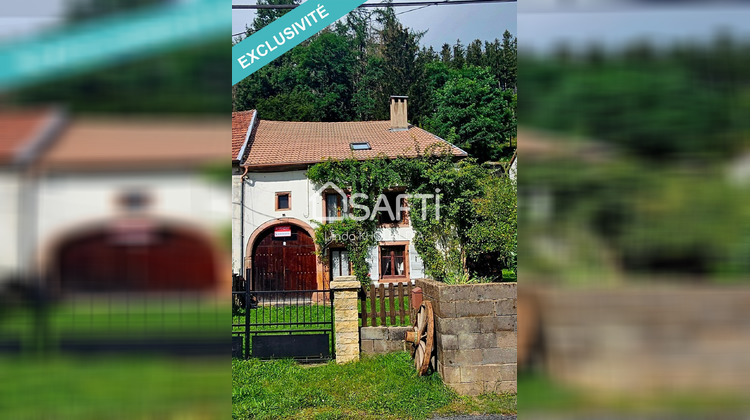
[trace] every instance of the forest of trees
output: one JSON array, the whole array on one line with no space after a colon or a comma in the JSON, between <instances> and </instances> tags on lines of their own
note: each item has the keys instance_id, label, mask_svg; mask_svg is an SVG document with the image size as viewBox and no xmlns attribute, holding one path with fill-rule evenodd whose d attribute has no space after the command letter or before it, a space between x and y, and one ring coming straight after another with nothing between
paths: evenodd
<instances>
[{"instance_id":1,"label":"forest of trees","mask_svg":"<svg viewBox=\"0 0 750 420\"><path fill-rule=\"evenodd\" d=\"M607 51L595 46L576 52L564 47L547 57L524 54L520 56L522 94L518 105L521 118L520 124L566 132L610 143L633 155L655 161L725 158L746 147L746 134L750 129L750 50L750 44L721 34L703 43L681 43L668 47L656 47L644 42L634 43L618 51Z\"/></svg>"},{"instance_id":2,"label":"forest of trees","mask_svg":"<svg viewBox=\"0 0 750 420\"><path fill-rule=\"evenodd\" d=\"M551 197L553 218L546 223L523 218L524 245L534 244L534 234L550 236L580 253L553 262L532 247L521 252L524 267L558 274L592 272L592 281L601 283L603 275L590 269L596 255L608 254L604 263L624 272L675 273L722 278L745 278L750 271L750 212L747 183L729 181L729 171L750 148L750 43L719 34L712 40L659 47L639 42L613 52L596 47L576 51L562 47L548 56L519 54L521 99L518 104L521 125L558 133L560 142L588 139L604 145L614 153L606 161L594 162L572 159L534 162L527 159L518 182L521 194L545 190ZM524 162L523 142L520 161Z\"/></svg>"},{"instance_id":3,"label":"forest of trees","mask_svg":"<svg viewBox=\"0 0 750 420\"><path fill-rule=\"evenodd\" d=\"M7 93L2 99L8 102L26 106L32 104L51 104L62 105L72 112L92 114L208 114L227 116L231 109L228 94L228 86L231 82L231 67L227 62L231 52L231 46L224 36L220 36L191 41L184 46L140 57L129 56L111 60L106 67L97 68L78 74L62 77ZM68 3L62 29L87 22L136 10L140 8L168 4L172 0L80 0Z\"/></svg>"},{"instance_id":4,"label":"forest of trees","mask_svg":"<svg viewBox=\"0 0 750 420\"><path fill-rule=\"evenodd\" d=\"M292 121L349 121L384 120L389 118L389 95L409 95L409 121L457 145L482 161L500 161L510 159L515 148L516 122L516 39L506 30L501 39L489 41L475 40L466 46L459 40L453 45L444 44L440 51L419 45L423 34L402 26L392 8L372 10L356 10L341 21L309 39L236 85L233 90L233 110L257 109L262 119ZM271 22L285 11L261 9L245 34L249 35ZM289 3L283 0L271 0L264 3Z\"/></svg>"}]
</instances>

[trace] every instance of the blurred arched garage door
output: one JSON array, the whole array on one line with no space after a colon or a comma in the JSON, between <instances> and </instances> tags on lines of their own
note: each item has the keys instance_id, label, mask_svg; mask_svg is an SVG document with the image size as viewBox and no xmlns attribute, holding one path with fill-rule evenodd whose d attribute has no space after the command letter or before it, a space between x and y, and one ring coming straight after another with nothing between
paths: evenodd
<instances>
[{"instance_id":1,"label":"blurred arched garage door","mask_svg":"<svg viewBox=\"0 0 750 420\"><path fill-rule=\"evenodd\" d=\"M210 241L203 236L185 228L147 220L125 219L66 235L57 245L52 262L52 275L62 292L109 292L118 291L139 292L162 291L210 291L218 285L217 273L216 252Z\"/></svg>"}]
</instances>

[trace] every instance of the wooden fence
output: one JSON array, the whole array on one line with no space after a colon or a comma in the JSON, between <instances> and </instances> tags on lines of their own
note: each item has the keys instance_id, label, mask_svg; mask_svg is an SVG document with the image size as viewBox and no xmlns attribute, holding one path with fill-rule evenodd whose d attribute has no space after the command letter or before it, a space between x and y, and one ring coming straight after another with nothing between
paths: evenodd
<instances>
[{"instance_id":1,"label":"wooden fence","mask_svg":"<svg viewBox=\"0 0 750 420\"><path fill-rule=\"evenodd\" d=\"M410 281L403 283L391 283L386 285L382 283L377 286L371 284L369 291L365 291L360 294L360 308L359 315L362 327L373 326L412 326L413 315L410 303L410 299L413 286Z\"/></svg>"}]
</instances>

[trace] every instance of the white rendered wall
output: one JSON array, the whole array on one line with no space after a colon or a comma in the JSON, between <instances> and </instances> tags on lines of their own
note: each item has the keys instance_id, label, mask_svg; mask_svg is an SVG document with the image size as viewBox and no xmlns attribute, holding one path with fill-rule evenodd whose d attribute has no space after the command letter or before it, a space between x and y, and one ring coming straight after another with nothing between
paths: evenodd
<instances>
[{"instance_id":1,"label":"white rendered wall","mask_svg":"<svg viewBox=\"0 0 750 420\"><path fill-rule=\"evenodd\" d=\"M118 203L118 199L125 192L136 190L148 195L151 201L145 214L204 229L207 234L217 236L231 224L231 189L227 186L207 180L205 175L192 171L166 172L48 173L39 180L37 209L36 250L42 252L54 240L84 225L103 221L127 214Z\"/></svg>"},{"instance_id":2,"label":"white rendered wall","mask_svg":"<svg viewBox=\"0 0 750 420\"><path fill-rule=\"evenodd\" d=\"M293 171L260 173L256 172L248 172L244 184L244 229L241 249L242 255L235 256L233 250L233 258L239 257L238 261L244 261L247 245L253 232L266 222L285 217L297 219L315 228L317 223L323 220L323 210L322 195L306 177L304 170ZM377 229L378 239L384 242L409 241L409 271L411 279L424 277L424 270L423 263L412 243L414 232L411 227ZM291 210L275 211L276 192L291 192ZM370 273L373 280L378 280L378 248L374 247L370 253ZM242 267L237 267L236 273Z\"/></svg>"},{"instance_id":3,"label":"white rendered wall","mask_svg":"<svg viewBox=\"0 0 750 420\"><path fill-rule=\"evenodd\" d=\"M6 276L15 272L19 269L18 264L18 227L19 219L18 214L19 192L19 177L16 172L9 170L0 170L0 281Z\"/></svg>"}]
</instances>

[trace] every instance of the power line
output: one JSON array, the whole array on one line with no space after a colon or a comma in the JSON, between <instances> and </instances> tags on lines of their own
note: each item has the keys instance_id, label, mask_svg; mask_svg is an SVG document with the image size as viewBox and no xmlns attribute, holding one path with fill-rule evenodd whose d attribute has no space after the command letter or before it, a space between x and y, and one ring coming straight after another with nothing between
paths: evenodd
<instances>
[{"instance_id":1,"label":"power line","mask_svg":"<svg viewBox=\"0 0 750 420\"><path fill-rule=\"evenodd\" d=\"M418 10L423 9L432 5L425 5L423 6L417 7L413 9L407 10L402 12L396 13L396 15L400 15L404 14Z\"/></svg>"},{"instance_id":2,"label":"power line","mask_svg":"<svg viewBox=\"0 0 750 420\"><path fill-rule=\"evenodd\" d=\"M402 2L382 3L365 3L357 7L360 8L391 7L421 6L395 14L400 15L425 8L430 6L447 5L473 4L490 3L506 3L517 2L517 0L443 0L441 1L422 1ZM299 4L293 4L271 5L266 4L260 5L232 5L232 9L293 9L299 6ZM246 34L246 30L232 35L234 37Z\"/></svg>"},{"instance_id":3,"label":"power line","mask_svg":"<svg viewBox=\"0 0 750 420\"><path fill-rule=\"evenodd\" d=\"M365 3L357 7L360 8L400 7L423 6L457 5L491 3L510 3L517 2L517 0L443 0L441 1L421 1L382 3ZM299 6L299 4L284 4L280 5L256 4L255 5L233 4L231 9L293 9Z\"/></svg>"},{"instance_id":4,"label":"power line","mask_svg":"<svg viewBox=\"0 0 750 420\"><path fill-rule=\"evenodd\" d=\"M425 8L434 5L432 4L427 4L416 8L397 13L396 14L396 15L400 15L404 14ZM235 36L243 35L247 33L248 32L244 31L243 32L232 34L232 37L237 37ZM263 6L267 6L265 5L260 5ZM286 6L288 5L283 5Z\"/></svg>"}]
</instances>

